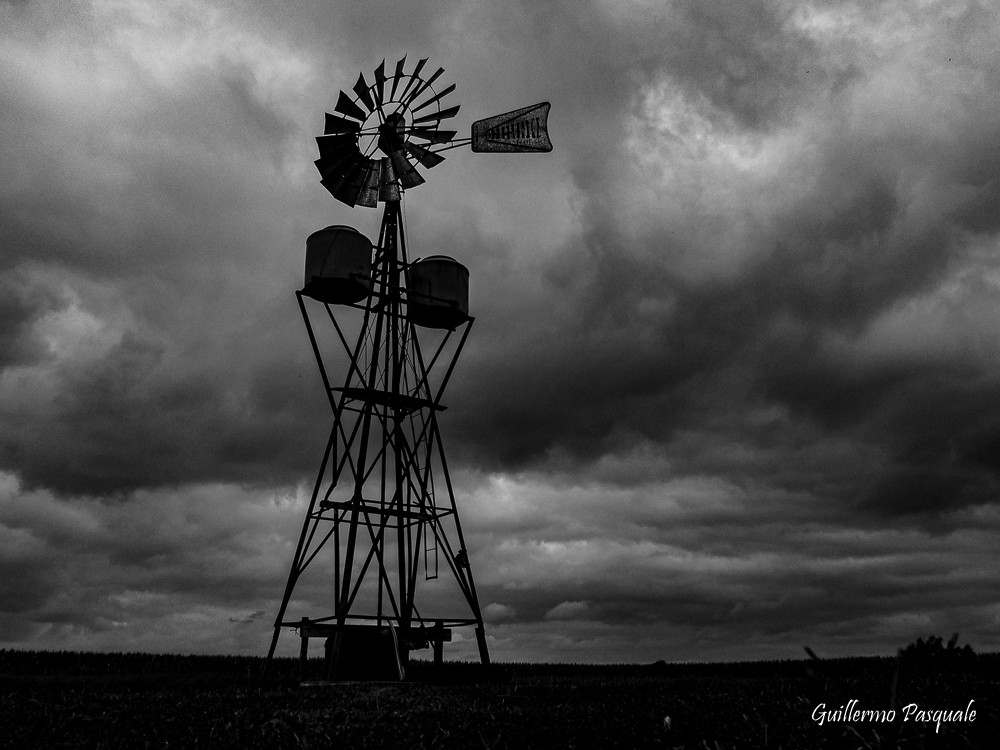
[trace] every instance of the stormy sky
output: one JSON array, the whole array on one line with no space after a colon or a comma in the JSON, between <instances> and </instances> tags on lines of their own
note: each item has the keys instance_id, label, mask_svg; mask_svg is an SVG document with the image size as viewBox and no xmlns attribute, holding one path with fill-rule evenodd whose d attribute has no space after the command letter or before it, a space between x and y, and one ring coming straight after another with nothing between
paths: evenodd
<instances>
[{"instance_id":1,"label":"stormy sky","mask_svg":"<svg viewBox=\"0 0 1000 750\"><path fill-rule=\"evenodd\" d=\"M460 134L478 118L549 100L550 155L476 154L456 148L403 201L410 255L450 254L469 268L475 326L448 390L442 427L494 659L573 662L800 658L804 644L825 655L888 654L919 636L957 632L978 651L1000 648L1000 588L995 567L1000 531L1000 14L994 3L970 1L536 0L529 2L202 2L1 0L0 31L0 647L263 654L329 427L329 411L293 293L301 286L305 237L328 224L349 224L375 237L381 212L337 203L318 182L315 141L342 88L405 55L445 67ZM473 658L472 636L458 634L446 658Z\"/></svg>"}]
</instances>

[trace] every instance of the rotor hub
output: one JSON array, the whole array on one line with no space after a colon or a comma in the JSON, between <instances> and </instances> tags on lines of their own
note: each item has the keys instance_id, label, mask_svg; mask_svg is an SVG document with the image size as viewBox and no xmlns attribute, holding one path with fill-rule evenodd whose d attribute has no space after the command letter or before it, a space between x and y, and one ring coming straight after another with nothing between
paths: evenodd
<instances>
[{"instance_id":1,"label":"rotor hub","mask_svg":"<svg viewBox=\"0 0 1000 750\"><path fill-rule=\"evenodd\" d=\"M387 116L385 120L378 128L377 148L387 156L391 156L394 152L400 152L405 146L405 118L401 113L397 112Z\"/></svg>"}]
</instances>

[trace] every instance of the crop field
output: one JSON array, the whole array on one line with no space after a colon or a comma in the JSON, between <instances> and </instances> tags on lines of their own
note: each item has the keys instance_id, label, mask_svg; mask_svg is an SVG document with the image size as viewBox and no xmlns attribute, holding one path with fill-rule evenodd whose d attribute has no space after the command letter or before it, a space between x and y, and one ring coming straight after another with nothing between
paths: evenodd
<instances>
[{"instance_id":1,"label":"crop field","mask_svg":"<svg viewBox=\"0 0 1000 750\"><path fill-rule=\"evenodd\" d=\"M929 665L907 666L892 658L712 664L599 666L506 664L484 671L476 665L446 663L438 674L426 663L414 662L404 683L300 683L296 660L279 660L267 681L261 682L262 658L0 651L0 747L65 748L590 748L993 748L1000 731L1000 655L982 655L956 669ZM883 711L882 718L843 719L853 709ZM883 712L895 706L892 720Z\"/></svg>"}]
</instances>

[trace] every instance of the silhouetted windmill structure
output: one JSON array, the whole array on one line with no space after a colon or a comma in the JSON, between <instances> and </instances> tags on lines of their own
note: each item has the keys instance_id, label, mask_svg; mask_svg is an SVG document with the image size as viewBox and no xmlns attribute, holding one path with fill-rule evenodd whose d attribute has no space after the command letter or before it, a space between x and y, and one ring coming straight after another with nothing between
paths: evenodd
<instances>
[{"instance_id":1,"label":"silhouetted windmill structure","mask_svg":"<svg viewBox=\"0 0 1000 750\"><path fill-rule=\"evenodd\" d=\"M318 137L321 184L347 206L384 207L377 244L347 225L329 226L311 235L306 242L305 284L297 299L334 417L275 622L267 663L271 663L282 627L298 628L304 670L310 637L326 640L326 677L385 676L403 678L410 650L432 646L437 664L454 627L474 626L481 662L490 663L483 619L438 422L442 396L470 332L468 269L452 258L438 255L410 260L400 208L404 192L425 182L416 165L431 169L445 159L439 152L465 144L480 152L551 151L547 131L548 102L474 122L470 138L456 139L457 131L440 129L460 108L442 104L455 87L435 88L444 68L424 77L426 58L407 71L405 56L387 77L383 60L370 84L361 73L350 94L341 91L333 114L326 114L325 134ZM318 568L330 597L321 615L287 619L297 583L309 567ZM335 367L343 372L334 383Z\"/></svg>"}]
</instances>

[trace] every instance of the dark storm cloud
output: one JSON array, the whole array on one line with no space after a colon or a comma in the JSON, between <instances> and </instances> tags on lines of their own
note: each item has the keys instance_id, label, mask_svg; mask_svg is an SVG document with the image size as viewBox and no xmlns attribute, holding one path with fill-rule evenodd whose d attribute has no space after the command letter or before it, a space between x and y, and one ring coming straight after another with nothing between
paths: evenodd
<instances>
[{"instance_id":1,"label":"dark storm cloud","mask_svg":"<svg viewBox=\"0 0 1000 750\"><path fill-rule=\"evenodd\" d=\"M17 473L29 487L50 487L62 493L115 494L145 487L231 479L251 482L294 481L310 462L302 441L323 439L302 423L314 407L308 397L296 399L307 350L281 358L280 347L260 350L261 343L285 341L285 330L270 323L276 315L288 321L292 306L274 301L294 281L296 270L281 264L291 222L267 215L287 202L289 139L297 126L274 98L284 94L262 81L262 61L225 36L200 59L198 49L187 58L167 47L161 60L152 48L133 48L127 35L116 37L84 14L84 18L61 18L48 33L31 40L40 46L44 63L7 83L3 119L12 135L2 153L6 169L15 176L2 190L5 285L19 290L7 296L6 357L13 364L47 355L35 371L22 371L6 391L2 467ZM61 339L55 351L43 345L31 326L56 304L61 316L49 316L49 335ZM163 10L163 39L177 33L177 19ZM60 68L62 55L77 55L79 69ZM14 27L19 43L33 36L29 26ZM47 81L51 88L30 86L32 75ZM111 82L104 89L94 83L103 77Z\"/></svg>"},{"instance_id":2,"label":"dark storm cloud","mask_svg":"<svg viewBox=\"0 0 1000 750\"><path fill-rule=\"evenodd\" d=\"M736 8L728 4L692 1L670 4L666 21L660 26L662 51L660 72L681 83L690 96L705 98L722 112L733 117L742 127L764 129L786 119L802 99L800 89L804 86L842 86L853 71L837 69L838 60L820 59L818 46L791 23L792 9L764 1L742 3Z\"/></svg>"},{"instance_id":3,"label":"dark storm cloud","mask_svg":"<svg viewBox=\"0 0 1000 750\"><path fill-rule=\"evenodd\" d=\"M47 487L64 494L119 494L147 486L176 486L192 482L232 481L278 483L293 481L312 470L315 450L307 450L322 441L323 424L311 430L304 417L310 402L295 395L303 384L295 372L275 372L265 364L247 380L235 376L228 382L220 372L191 372L167 366L163 349L128 333L103 358L75 370L61 373L60 390L47 407L46 419L14 409L6 415L9 427L2 441L2 454L28 487Z\"/></svg>"},{"instance_id":4,"label":"dark storm cloud","mask_svg":"<svg viewBox=\"0 0 1000 750\"><path fill-rule=\"evenodd\" d=\"M224 52L182 66L181 80L165 78L129 50L119 50L121 72L143 87L143 96L118 111L119 146L100 152L74 146L67 155L45 157L43 169L24 170L27 182L10 200L21 207L7 231L15 249L8 262L24 257L114 279L132 298L128 303L148 305L150 291L176 300L177 305L201 307L229 261L239 264L256 243L238 244L250 233L234 224L257 210L261 161L281 168L291 135L301 135L258 83L259 73ZM483 22L500 29L489 50L501 66L486 73L491 86L544 72L555 79L567 122L587 122L588 126L566 130L567 145L586 149L571 169L591 206L602 203L601 183L623 163L621 137L636 106L640 87L667 75L695 92L703 75L715 82L709 100L743 120L759 122L763 115L746 110L747 102L769 98L745 93L748 87L787 92L797 57L810 47L764 4L746 8L739 23L727 26L722 11L696 4L679 6L648 24L641 13L554 3L491 8L484 20L457 6L398 22L395 4L367 8L363 19L342 10L348 27L368 24L382 12L388 34L401 34L418 47L422 35L450 34L460 59L478 38ZM556 446L591 457L616 447L609 437L623 430L659 440L667 436L680 400L676 387L709 365L712 332L703 330L701 341L677 333L703 323L694 315L665 322L655 314L646 341L634 346L634 301L659 300L671 292L671 275L660 263L636 260L614 227L602 226L599 212L583 239L585 276L575 278L569 250L544 271L554 284L553 295L566 297L561 318L537 326L532 340L513 342L519 350L503 380L518 387L484 391L513 396L475 405L493 436L518 435L502 446L490 439L481 450L505 463L531 461ZM199 467L229 465L236 454L254 455L249 442L257 443L262 475L285 475L278 443L289 435L263 423L257 431L244 421L230 438L233 414L224 410L214 419L227 389L280 391L282 385L251 385L219 381L220 373L170 371L164 346L180 341L181 330L166 319L177 307L142 310L154 328L136 331L64 385L67 391L52 412L51 432L42 425L30 439L54 446L50 456L17 465L28 484L47 483L63 491L108 492L196 478L232 479L234 472ZM23 87L8 118L21 129L29 153L44 153L43 138L73 144L76 129L93 127L99 114L85 109L61 127L63 100L39 98ZM106 41L98 23L89 18L73 30L81 50ZM130 384L117 375L160 357L156 379L133 372ZM59 471L53 458L69 448L85 471ZM260 363L269 378L285 379L280 367ZM114 441L106 424L117 421L126 441ZM119 404L108 403L115 387L129 391ZM538 388L535 400L519 396L530 384ZM25 452L9 444L7 452L22 461ZM692 290L676 289L683 307ZM57 438L62 424L75 441ZM361 41L349 57L369 52ZM27 124L48 121L40 134ZM581 401L593 405L589 412L576 408ZM157 286L144 281L155 272Z\"/></svg>"},{"instance_id":5,"label":"dark storm cloud","mask_svg":"<svg viewBox=\"0 0 1000 750\"><path fill-rule=\"evenodd\" d=\"M601 157L577 161L570 167L582 192L583 234L544 265L544 289L517 316L531 321L493 349L472 354L470 385L453 396L472 406L468 443L483 466L519 469L574 455L582 468L604 453L626 452L643 440L670 445L677 434L729 415L730 426L717 434L717 442L736 444L757 439L746 409L786 409L790 420L844 435L859 447L887 458L885 468L850 479L831 499L889 514L930 513L996 499L996 471L980 458L995 432L990 357L965 357L951 365L925 358L851 358L850 350L885 316L912 299L932 297L964 267L995 269L995 255L976 258L974 246L997 232L991 187L998 182L995 93L980 77L951 97L943 90L905 89L915 101L878 101L887 76L871 50L812 39L792 22L792 14L746 5L736 15L699 4L674 7L668 38L682 28L693 42L666 46L662 57L630 57L640 75L626 88L627 65L616 71L619 90L591 105L612 104L602 136L627 132L629 119L648 117L634 108L642 89L667 80L692 100L709 134L758 143L783 137L793 122L810 129L784 177L764 186L774 201L757 216L736 263L693 275L676 261L719 252L697 236L704 229L665 208L663 220L643 227L639 242L619 212L631 202L622 185L638 193L657 189L626 155L623 141L609 137ZM955 44L968 44L966 66L989 65L990 52L974 25L948 26ZM915 33L901 59L942 66L940 76L962 78L962 67L922 48L924 40ZM648 160L679 158L683 151L650 142ZM721 202L710 210L745 212L752 203L745 195L736 207ZM935 121L920 118L920 101L936 112ZM602 27L615 50L615 29ZM744 70L746 97L735 73ZM992 287L974 293L997 299Z\"/></svg>"},{"instance_id":6,"label":"dark storm cloud","mask_svg":"<svg viewBox=\"0 0 1000 750\"><path fill-rule=\"evenodd\" d=\"M159 494L137 493L129 503L110 503L78 498L64 502L44 492L23 491L4 478L0 494L0 533L4 551L0 555L4 583L0 595L0 640L10 644L29 637L50 647L121 650L131 642L152 651L219 652L219 636L230 642L223 648L230 652L260 652L259 629L246 630L247 622L259 621L268 602L280 593L286 553L283 538L294 523L292 510L301 504L301 498L215 486ZM73 565L65 565L66 555L72 555ZM233 623L219 631L219 623Z\"/></svg>"},{"instance_id":7,"label":"dark storm cloud","mask_svg":"<svg viewBox=\"0 0 1000 750\"><path fill-rule=\"evenodd\" d=\"M491 604L496 637L538 638L538 623L561 621L561 636L581 643L603 629L605 638L622 626L673 652L675 635L703 652L728 653L725 641L736 628L757 647L790 654L790 644L817 643L841 653L856 653L863 643L903 641L914 629L960 626L968 632L989 628L990 614L967 603L995 601L996 583L980 562L988 553L996 512L954 517L950 533L930 536L920 529L861 530L825 499L804 494L776 497L770 488L744 489L715 480L677 480L654 487L628 490L616 486L586 483L556 492L526 478L509 487L505 482L488 494L499 505L480 526L503 538L488 554L479 579L480 597ZM558 653L557 645L542 639L536 647ZM529 541L520 526L534 529Z\"/></svg>"},{"instance_id":8,"label":"dark storm cloud","mask_svg":"<svg viewBox=\"0 0 1000 750\"><path fill-rule=\"evenodd\" d=\"M570 170L583 201L583 233L542 265L543 299L521 298L502 312L510 332L500 348L470 342L467 382L477 391L454 390L465 403L472 451L488 465L523 467L560 452L588 460L648 440L669 444L675 431L704 419L710 388L745 375L747 396L789 406L797 413L857 424L891 394L902 375L841 375L821 357L819 338L825 330L858 330L895 300L931 287L955 259L961 231L991 232L989 185L996 166L996 149L976 110L964 112L948 159L939 149L916 153L923 144L920 122L889 136L879 124L816 131L814 173L795 202L771 210L767 234L745 238L761 249L734 278L682 278L672 261L704 251L690 224L651 225L636 239L623 232L621 174L633 174L635 192L655 190L633 163L623 136L653 114L641 110L642 93L667 83L702 110L707 123L732 133L775 133L804 107L843 102L872 79L865 55L825 47L794 23L793 14L766 3L742 5L737 14L712 3L677 4L652 18L634 10L552 4L490 9L486 21L512 33L495 41L505 72L543 70L557 81L567 123L589 123L566 131ZM185 68L183 87L162 81L135 60L123 59L126 73L147 88L114 127L143 137L98 158L76 149L65 166L51 154L11 198L10 264L25 256L113 279L147 300L150 290L200 308L229 262L253 264L251 230L236 225L272 196L243 165L283 167L298 151L288 143L303 130L276 106L249 64L220 55ZM71 381L53 415L80 428L92 404L97 421L122 420L121 434L143 439L108 444L111 430L78 430L81 461L106 480L80 478L79 490L96 492L181 481L186 477L232 479L240 470L202 470L198 463L257 466L265 476L288 476L279 466L289 454L277 448L291 428L224 429L234 415L218 408L227 389L242 388L255 415L269 412L256 397L283 399L289 424L308 411L291 404L292 379L276 364L234 383L218 379L222 372L167 372L133 383L125 405L107 408L113 373L142 365L129 359L142 347L148 360L162 343L144 337L166 333L171 306L145 312L160 330L137 331ZM30 144L22 153L44 153L42 136L66 139L79 122L60 129L56 102L36 98L21 87L7 118ZM908 215L914 207L898 194L900 169L922 164L928 179L947 185L970 185L969 195L925 220ZM459 57L476 36L474 19L456 7L413 19L418 39L449 19ZM47 481L71 492L74 479L53 474L53 460L40 460L37 470L21 467L29 484ZM160 287L134 282L155 271ZM102 37L94 26L86 25L88 42ZM375 10L393 18L397 10L387 4ZM42 134L26 124L49 120ZM787 332L774 332L776 321L785 319ZM397 23L385 23L391 34L404 32ZM27 157L10 153L15 166Z\"/></svg>"},{"instance_id":9,"label":"dark storm cloud","mask_svg":"<svg viewBox=\"0 0 1000 750\"><path fill-rule=\"evenodd\" d=\"M406 201L407 239L416 255L451 254L470 267L475 326L446 395L442 425L493 641L505 658L635 659L693 653L733 658L743 646L786 658L805 641L887 651L935 627L984 635L994 631L996 589L979 571L995 540L998 442L1000 286L997 254L1000 121L994 88L996 12L985 5L914 7L907 3L566 2L185 4L2 5L0 185L0 478L11 484L0 504L1 624L8 641L89 647L261 651L253 625L280 594L304 500L270 502L267 488L311 485L330 416L292 293L301 283L304 237L325 224L347 223L376 236L379 212L341 207L316 183L314 138L342 89L383 60L428 58L458 84L456 125L544 99L552 102L552 155L513 156L452 153ZM296 595L323 602L323 582Z\"/></svg>"},{"instance_id":10,"label":"dark storm cloud","mask_svg":"<svg viewBox=\"0 0 1000 750\"><path fill-rule=\"evenodd\" d=\"M47 314L64 306L65 302L50 290L32 284L18 274L0 279L0 371L6 368L33 364L48 355L48 348L35 329L37 323Z\"/></svg>"}]
</instances>

